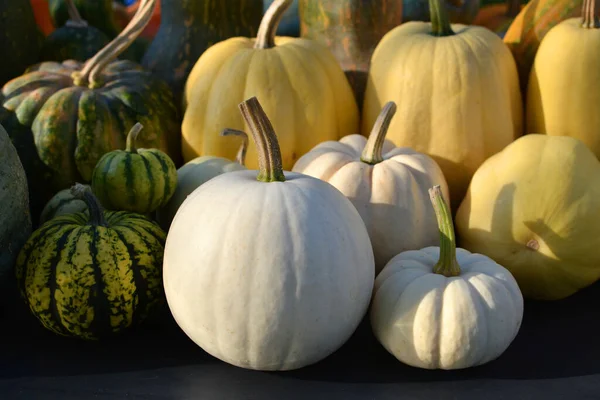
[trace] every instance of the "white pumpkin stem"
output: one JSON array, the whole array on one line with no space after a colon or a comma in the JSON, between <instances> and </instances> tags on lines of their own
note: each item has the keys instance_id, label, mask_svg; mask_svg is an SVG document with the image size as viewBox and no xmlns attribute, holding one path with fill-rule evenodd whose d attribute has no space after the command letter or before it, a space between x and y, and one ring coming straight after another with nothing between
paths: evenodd
<instances>
[{"instance_id":1,"label":"white pumpkin stem","mask_svg":"<svg viewBox=\"0 0 600 400\"><path fill-rule=\"evenodd\" d=\"M445 0L429 0L430 16L432 27L432 35L440 37L446 36L450 36L455 34L451 27L450 20L446 9Z\"/></svg>"},{"instance_id":2,"label":"white pumpkin stem","mask_svg":"<svg viewBox=\"0 0 600 400\"><path fill-rule=\"evenodd\" d=\"M283 171L281 154L279 145L276 134L270 121L256 97L253 97L239 104L239 108L243 117L248 125L257 149L259 166L259 173L256 179L263 182L285 182L285 177Z\"/></svg>"},{"instance_id":3,"label":"white pumpkin stem","mask_svg":"<svg viewBox=\"0 0 600 400\"><path fill-rule=\"evenodd\" d=\"M267 49L275 47L275 38L278 27L284 14L292 4L294 0L275 0L269 7L265 13L260 24L254 48L257 49Z\"/></svg>"},{"instance_id":4,"label":"white pumpkin stem","mask_svg":"<svg viewBox=\"0 0 600 400\"><path fill-rule=\"evenodd\" d=\"M243 140L241 145L236 156L236 162L243 166L245 165L246 156L249 140L247 133L243 131L234 129L226 128L221 132L221 136L237 136L242 138Z\"/></svg>"},{"instance_id":5,"label":"white pumpkin stem","mask_svg":"<svg viewBox=\"0 0 600 400\"><path fill-rule=\"evenodd\" d=\"M396 104L392 101L385 104L376 121L373 127L361 156L361 161L373 165L383 161L382 151L386 136L388 130L392 119L395 114L397 109Z\"/></svg>"},{"instance_id":6,"label":"white pumpkin stem","mask_svg":"<svg viewBox=\"0 0 600 400\"><path fill-rule=\"evenodd\" d=\"M108 227L108 224L104 216L104 210L98 199L96 197L92 192L90 187L79 183L76 183L70 190L72 195L77 199L81 200L85 202L88 209L90 218L89 219L91 224L95 226L99 226Z\"/></svg>"},{"instance_id":7,"label":"white pumpkin stem","mask_svg":"<svg viewBox=\"0 0 600 400\"><path fill-rule=\"evenodd\" d=\"M88 86L91 88L98 88L104 86L100 76L105 67L113 61L134 42L139 35L145 28L152 16L156 4L156 0L141 0L140 5L135 15L121 33L85 63L81 71L77 71L72 74L74 84L80 86Z\"/></svg>"},{"instance_id":8,"label":"white pumpkin stem","mask_svg":"<svg viewBox=\"0 0 600 400\"><path fill-rule=\"evenodd\" d=\"M584 0L582 6L582 27L589 29L595 29L600 27L598 16L597 18L595 6L596 4L596 0Z\"/></svg>"},{"instance_id":9,"label":"white pumpkin stem","mask_svg":"<svg viewBox=\"0 0 600 400\"><path fill-rule=\"evenodd\" d=\"M460 275L460 267L456 258L456 244L455 233L451 213L449 208L443 197L440 185L437 185L429 190L430 199L434 208L438 224L440 235L440 257L433 269L433 273L441 274L447 277L456 276Z\"/></svg>"},{"instance_id":10,"label":"white pumpkin stem","mask_svg":"<svg viewBox=\"0 0 600 400\"><path fill-rule=\"evenodd\" d=\"M143 126L141 123L137 122L130 130L127 136L126 141L126 151L129 152L133 153L137 153L137 138L139 134L143 128Z\"/></svg>"},{"instance_id":11,"label":"white pumpkin stem","mask_svg":"<svg viewBox=\"0 0 600 400\"><path fill-rule=\"evenodd\" d=\"M75 27L87 27L88 25L87 21L83 19L78 10L73 0L66 0L67 12L68 10L69 18L65 25Z\"/></svg>"}]
</instances>

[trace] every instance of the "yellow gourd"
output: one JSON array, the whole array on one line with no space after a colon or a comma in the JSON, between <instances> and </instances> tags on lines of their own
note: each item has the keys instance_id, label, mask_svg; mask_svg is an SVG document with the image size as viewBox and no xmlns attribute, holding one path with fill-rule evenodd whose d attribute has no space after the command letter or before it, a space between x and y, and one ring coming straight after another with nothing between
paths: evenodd
<instances>
[{"instance_id":1,"label":"yellow gourd","mask_svg":"<svg viewBox=\"0 0 600 400\"><path fill-rule=\"evenodd\" d=\"M593 283L600 277L600 204L600 162L581 141L568 137L531 134L522 137L485 162L474 175L465 199L459 208L455 220L462 248L488 256L509 270L516 279L525 297L537 299L553 300L564 298Z\"/></svg>"},{"instance_id":2,"label":"yellow gourd","mask_svg":"<svg viewBox=\"0 0 600 400\"><path fill-rule=\"evenodd\" d=\"M527 118L527 132L574 137L584 142L599 158L600 155L600 24L596 15L595 0L585 0L583 18L571 18L560 23L550 30L542 41L535 59L529 81L526 112Z\"/></svg>"},{"instance_id":3,"label":"yellow gourd","mask_svg":"<svg viewBox=\"0 0 600 400\"><path fill-rule=\"evenodd\" d=\"M394 100L398 105L396 117L390 126L387 137L398 147L409 147L434 158L441 168L448 182L453 210L460 204L472 175L485 159L501 150L522 133L522 103L515 61L507 47L497 35L483 27L450 24L440 0L430 0L431 22L408 22L389 32L378 45L372 58L363 111L362 133L367 135L384 104Z\"/></svg>"},{"instance_id":4,"label":"yellow gourd","mask_svg":"<svg viewBox=\"0 0 600 400\"><path fill-rule=\"evenodd\" d=\"M301 38L275 37L277 26L283 14L291 4L293 0L275 0L265 15L256 38L232 38L217 44L207 50L196 63L186 83L184 104L186 108L182 128L182 151L185 162L204 154L234 159L238 145L218 135L225 128L248 130L237 110L237 104L251 96L257 97L270 117L280 142L284 169L290 170L298 158L322 141L335 140L359 130L359 112L349 84L341 68L329 50L317 42ZM258 168L255 143L250 143L247 160L249 169Z\"/></svg>"}]
</instances>

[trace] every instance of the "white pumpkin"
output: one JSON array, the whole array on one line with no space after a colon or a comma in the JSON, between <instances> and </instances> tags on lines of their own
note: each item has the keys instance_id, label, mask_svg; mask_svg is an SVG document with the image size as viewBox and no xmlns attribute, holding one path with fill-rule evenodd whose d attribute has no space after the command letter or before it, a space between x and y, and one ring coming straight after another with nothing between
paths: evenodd
<instances>
[{"instance_id":1,"label":"white pumpkin","mask_svg":"<svg viewBox=\"0 0 600 400\"><path fill-rule=\"evenodd\" d=\"M439 189L435 187L432 191L432 201L439 212L441 247L430 247L417 251L409 251L399 254L390 261L376 279L370 315L373 332L382 345L401 362L416 367L428 369L459 369L480 365L496 359L505 351L516 336L520 328L523 314L523 298L516 281L509 271L484 255L471 253L463 249L456 249L452 219Z\"/></svg>"},{"instance_id":2,"label":"white pumpkin","mask_svg":"<svg viewBox=\"0 0 600 400\"><path fill-rule=\"evenodd\" d=\"M358 134L345 136L339 141L327 141L318 145L298 160L292 171L309 175L328 182L342 192L356 207L367 227L375 255L376 272L378 273L392 257L401 252L439 244L435 213L431 207L423 206L429 201L428 189L436 184L440 185L445 196L449 193L447 184L441 169L433 159L426 155L407 148L394 147L392 142L384 139L396 109L395 102L389 102L384 107L378 118L368 139Z\"/></svg>"},{"instance_id":3,"label":"white pumpkin","mask_svg":"<svg viewBox=\"0 0 600 400\"><path fill-rule=\"evenodd\" d=\"M279 146L271 125L256 99L252 98L239 105L252 132L259 154L260 171L239 171L220 175L201 186L186 199L175 216L167 237L164 256L164 286L169 307L178 325L196 343L211 355L239 367L261 370L292 370L317 362L331 354L346 342L367 312L374 282L374 258L367 231L357 211L343 195L329 184L314 178L282 170Z\"/></svg>"},{"instance_id":4,"label":"white pumpkin","mask_svg":"<svg viewBox=\"0 0 600 400\"><path fill-rule=\"evenodd\" d=\"M235 171L245 170L245 161L248 145L248 138L246 133L242 131L230 129L225 129L220 136L228 136L232 135L242 137L243 141L237 154L235 162L223 157L209 156L201 156L191 160L178 169L177 174L177 186L175 192L169 200L167 204L157 211L157 220L162 228L167 232L176 213L181 205L190 194L200 186L215 177L224 173Z\"/></svg>"}]
</instances>

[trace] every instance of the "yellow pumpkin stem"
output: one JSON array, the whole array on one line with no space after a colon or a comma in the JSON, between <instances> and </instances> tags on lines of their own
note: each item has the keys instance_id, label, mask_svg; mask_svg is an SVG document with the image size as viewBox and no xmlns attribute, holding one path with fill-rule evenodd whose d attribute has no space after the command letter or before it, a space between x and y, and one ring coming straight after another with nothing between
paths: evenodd
<instances>
[{"instance_id":1,"label":"yellow pumpkin stem","mask_svg":"<svg viewBox=\"0 0 600 400\"><path fill-rule=\"evenodd\" d=\"M376 121L373 127L361 156L361 161L373 165L383 161L382 150L388 129L392 119L396 112L397 108L395 102L391 101L385 104Z\"/></svg>"},{"instance_id":2,"label":"yellow pumpkin stem","mask_svg":"<svg viewBox=\"0 0 600 400\"><path fill-rule=\"evenodd\" d=\"M69 19L66 23L66 26L83 27L87 27L88 25L87 21L82 18L73 0L66 0L67 11L69 15Z\"/></svg>"},{"instance_id":3,"label":"yellow pumpkin stem","mask_svg":"<svg viewBox=\"0 0 600 400\"><path fill-rule=\"evenodd\" d=\"M126 151L129 152L133 153L137 153L137 149L136 144L137 138L140 132L143 128L143 126L141 123L137 122L130 130L127 136L126 143Z\"/></svg>"},{"instance_id":4,"label":"yellow pumpkin stem","mask_svg":"<svg viewBox=\"0 0 600 400\"><path fill-rule=\"evenodd\" d=\"M450 36L455 34L452 29L450 23L449 17L444 2L446 0L429 0L430 16L432 27L432 35L440 37L446 36Z\"/></svg>"},{"instance_id":5,"label":"yellow pumpkin stem","mask_svg":"<svg viewBox=\"0 0 600 400\"><path fill-rule=\"evenodd\" d=\"M90 218L89 219L91 225L98 226L108 227L108 224L104 216L104 210L102 206L99 201L88 186L83 185L77 182L70 190L72 195L77 199L81 200L85 202L88 209Z\"/></svg>"},{"instance_id":6,"label":"yellow pumpkin stem","mask_svg":"<svg viewBox=\"0 0 600 400\"><path fill-rule=\"evenodd\" d=\"M263 182L285 182L285 177L283 171L281 154L279 145L276 134L270 121L255 96L239 104L239 108L244 119L249 127L257 149L259 166L259 173L256 179Z\"/></svg>"},{"instance_id":7,"label":"yellow pumpkin stem","mask_svg":"<svg viewBox=\"0 0 600 400\"><path fill-rule=\"evenodd\" d=\"M450 210L444 199L440 186L437 185L429 190L430 199L434 208L438 224L440 235L440 257L433 269L434 273L443 275L447 277L456 276L460 275L460 267L456 258L456 242L453 222Z\"/></svg>"},{"instance_id":8,"label":"yellow pumpkin stem","mask_svg":"<svg viewBox=\"0 0 600 400\"><path fill-rule=\"evenodd\" d=\"M275 0L266 11L260 24L254 48L259 49L267 49L275 47L275 38L278 27L284 14L292 4L294 0Z\"/></svg>"},{"instance_id":9,"label":"yellow pumpkin stem","mask_svg":"<svg viewBox=\"0 0 600 400\"><path fill-rule=\"evenodd\" d=\"M81 71L77 71L72 74L74 84L78 86L88 86L92 89L102 87L103 83L100 76L104 68L118 57L124 51L130 46L144 29L150 20L154 11L156 0L142 0L136 13L124 30L93 57L86 61Z\"/></svg>"},{"instance_id":10,"label":"yellow pumpkin stem","mask_svg":"<svg viewBox=\"0 0 600 400\"><path fill-rule=\"evenodd\" d=\"M584 0L582 6L582 27L589 29L595 29L600 27L599 20L597 16L595 7L596 3L596 0Z\"/></svg>"},{"instance_id":11,"label":"yellow pumpkin stem","mask_svg":"<svg viewBox=\"0 0 600 400\"><path fill-rule=\"evenodd\" d=\"M243 166L245 165L246 154L249 142L248 136L246 132L239 130L227 128L221 132L221 136L237 136L242 138L243 140L241 145L236 156L236 162Z\"/></svg>"}]
</instances>

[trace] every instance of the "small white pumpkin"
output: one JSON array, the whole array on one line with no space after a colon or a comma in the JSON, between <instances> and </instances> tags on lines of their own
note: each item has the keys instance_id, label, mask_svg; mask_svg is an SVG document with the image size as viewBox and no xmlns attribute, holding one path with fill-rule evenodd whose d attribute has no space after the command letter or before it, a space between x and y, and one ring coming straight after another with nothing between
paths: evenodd
<instances>
[{"instance_id":1,"label":"small white pumpkin","mask_svg":"<svg viewBox=\"0 0 600 400\"><path fill-rule=\"evenodd\" d=\"M347 341L367 312L374 282L374 257L366 228L358 212L340 192L325 182L305 175L283 171L278 143L271 124L255 97L240 104L242 114L251 130L259 155L259 171L237 171L217 176L194 191L182 204L173 221L167 237L164 256L164 287L169 307L178 325L197 344L213 356L239 367L261 370L288 370L300 368L319 361L331 354Z\"/></svg>"},{"instance_id":2,"label":"small white pumpkin","mask_svg":"<svg viewBox=\"0 0 600 400\"><path fill-rule=\"evenodd\" d=\"M438 186L431 189L431 199L438 217L441 246L425 248L419 251L407 251L396 256L387 264L376 280L370 315L373 332L381 344L400 361L411 366L428 369L460 369L479 365L492 361L501 355L515 338L520 328L523 315L523 298L516 281L509 271L484 255L472 253L456 247L453 224L450 212Z\"/></svg>"},{"instance_id":3,"label":"small white pumpkin","mask_svg":"<svg viewBox=\"0 0 600 400\"><path fill-rule=\"evenodd\" d=\"M191 160L178 169L177 174L177 188L167 204L157 211L157 220L162 228L167 232L176 213L181 205L190 194L197 188L211 179L221 174L236 171L245 170L245 161L248 145L248 137L246 133L242 131L231 129L225 129L220 136L228 136L232 135L242 137L243 141L238 151L235 162L223 157L209 156L201 156Z\"/></svg>"},{"instance_id":4,"label":"small white pumpkin","mask_svg":"<svg viewBox=\"0 0 600 400\"><path fill-rule=\"evenodd\" d=\"M328 182L342 192L355 206L367 227L375 255L376 272L379 273L388 261L398 253L439 244L435 213L430 207L423 207L428 201L428 189L438 183L446 197L449 193L447 184L441 169L433 159L426 155L407 148L394 147L393 143L385 139L387 131L396 110L395 102L389 102L384 106L367 140L364 136L356 134L343 137L340 141L327 141L318 145L298 160L292 171L309 175Z\"/></svg>"}]
</instances>

